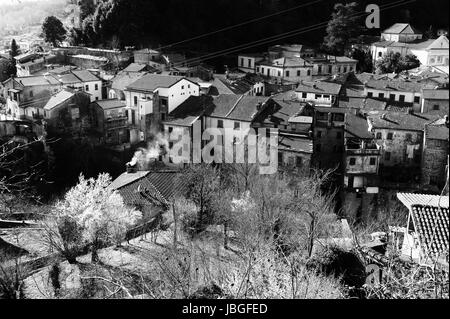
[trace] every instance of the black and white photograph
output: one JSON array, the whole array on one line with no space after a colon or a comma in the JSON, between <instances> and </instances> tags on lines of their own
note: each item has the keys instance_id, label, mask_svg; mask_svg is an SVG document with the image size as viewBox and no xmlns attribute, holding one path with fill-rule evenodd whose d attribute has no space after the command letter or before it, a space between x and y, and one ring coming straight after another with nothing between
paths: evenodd
<instances>
[{"instance_id":1,"label":"black and white photograph","mask_svg":"<svg viewBox=\"0 0 450 319\"><path fill-rule=\"evenodd\" d=\"M118 300L156 307L163 302L167 318L294 318L278 313L287 299L292 310L310 300L449 299L449 0L0 0L0 299L50 300Z\"/></svg>"}]
</instances>

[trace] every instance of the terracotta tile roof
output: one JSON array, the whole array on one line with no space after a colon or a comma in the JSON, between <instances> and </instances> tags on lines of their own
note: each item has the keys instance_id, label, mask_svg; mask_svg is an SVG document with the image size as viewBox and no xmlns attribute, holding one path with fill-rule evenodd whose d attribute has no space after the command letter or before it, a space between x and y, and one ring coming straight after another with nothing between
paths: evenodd
<instances>
[{"instance_id":1,"label":"terracotta tile roof","mask_svg":"<svg viewBox=\"0 0 450 319\"><path fill-rule=\"evenodd\" d=\"M298 152L313 154L313 142L311 138L304 136L293 134L288 134L284 133L279 135L278 148L280 150L284 150Z\"/></svg>"},{"instance_id":2,"label":"terracotta tile roof","mask_svg":"<svg viewBox=\"0 0 450 319\"><path fill-rule=\"evenodd\" d=\"M426 125L425 128L425 135L427 139L431 139L446 140L448 141L449 137L449 128L445 126L441 125Z\"/></svg>"},{"instance_id":3,"label":"terracotta tile roof","mask_svg":"<svg viewBox=\"0 0 450 319\"><path fill-rule=\"evenodd\" d=\"M164 123L169 125L186 126L190 126L201 116L206 113L209 109L213 107L213 98L209 96L191 96L183 102L168 115L168 119Z\"/></svg>"},{"instance_id":4,"label":"terracotta tile roof","mask_svg":"<svg viewBox=\"0 0 450 319\"><path fill-rule=\"evenodd\" d=\"M349 113L347 113L345 119L345 134L343 135L348 135L348 133L353 136L363 139L372 139L374 138L373 133L370 132L367 120L361 116L356 115Z\"/></svg>"},{"instance_id":5,"label":"terracotta tile roof","mask_svg":"<svg viewBox=\"0 0 450 319\"><path fill-rule=\"evenodd\" d=\"M134 173L124 173L111 183L110 187L118 191L122 196L126 204L135 206L162 205L166 205L170 203L171 199L177 196L182 195L186 192L186 185L184 179L180 178L181 174L179 171L138 171Z\"/></svg>"},{"instance_id":6,"label":"terracotta tile roof","mask_svg":"<svg viewBox=\"0 0 450 319\"><path fill-rule=\"evenodd\" d=\"M223 94L213 98L215 99L213 101L214 106L211 110L207 115L213 117L225 118L227 119L244 121L251 122L254 118L258 111L256 106L260 103L265 103L271 98L269 97L249 96L245 95Z\"/></svg>"},{"instance_id":7,"label":"terracotta tile roof","mask_svg":"<svg viewBox=\"0 0 450 319\"><path fill-rule=\"evenodd\" d=\"M379 129L389 129L419 131L423 131L424 125L432 122L438 118L438 115L430 114L412 114L396 112L377 111L373 111L368 113L368 117L373 127Z\"/></svg>"},{"instance_id":8,"label":"terracotta tile roof","mask_svg":"<svg viewBox=\"0 0 450 319\"><path fill-rule=\"evenodd\" d=\"M160 75L156 74L147 74L136 81L128 85L127 88L131 90L148 91L152 92L159 88L168 88L172 86L176 83L183 79L183 77L179 76Z\"/></svg>"},{"instance_id":9,"label":"terracotta tile roof","mask_svg":"<svg viewBox=\"0 0 450 319\"><path fill-rule=\"evenodd\" d=\"M72 98L75 94L74 92L69 91L65 90L61 90L61 91L50 97L49 101L45 104L44 109L47 110L51 110L55 107L68 100Z\"/></svg>"},{"instance_id":10,"label":"terracotta tile roof","mask_svg":"<svg viewBox=\"0 0 450 319\"><path fill-rule=\"evenodd\" d=\"M144 72L129 72L123 70L123 71L119 72L112 80L112 85L110 86L114 89L123 91L128 86L135 82L148 73Z\"/></svg>"},{"instance_id":11,"label":"terracotta tile roof","mask_svg":"<svg viewBox=\"0 0 450 319\"><path fill-rule=\"evenodd\" d=\"M312 82L308 82L304 81L300 83L299 84L296 90L298 92L304 92L313 93L326 94L337 95L341 91L342 85L335 83L322 81Z\"/></svg>"},{"instance_id":12,"label":"terracotta tile roof","mask_svg":"<svg viewBox=\"0 0 450 319\"><path fill-rule=\"evenodd\" d=\"M406 32L408 27L408 26L410 27L412 31L416 31L407 23L395 23L390 27L384 30L382 33L392 33L396 34L399 33L403 33L404 30L406 34ZM407 32L408 33L412 34L411 33L411 32Z\"/></svg>"},{"instance_id":13,"label":"terracotta tile roof","mask_svg":"<svg viewBox=\"0 0 450 319\"><path fill-rule=\"evenodd\" d=\"M442 208L434 206L417 205L413 205L411 211L416 233L418 234L419 240L421 247L426 255L430 254L433 256L446 253L447 255L449 251L449 212L448 208Z\"/></svg>"},{"instance_id":14,"label":"terracotta tile roof","mask_svg":"<svg viewBox=\"0 0 450 319\"><path fill-rule=\"evenodd\" d=\"M422 93L422 97L425 99L442 100L449 100L449 90L447 89L424 89Z\"/></svg>"},{"instance_id":15,"label":"terracotta tile roof","mask_svg":"<svg viewBox=\"0 0 450 319\"><path fill-rule=\"evenodd\" d=\"M72 70L74 71L70 71L83 82L89 82L96 81L100 81L100 80L96 75L91 72L87 70Z\"/></svg>"},{"instance_id":16,"label":"terracotta tile roof","mask_svg":"<svg viewBox=\"0 0 450 319\"><path fill-rule=\"evenodd\" d=\"M96 104L100 106L103 110L126 107L126 105L123 101L116 99L104 99L106 100L101 100L95 101Z\"/></svg>"},{"instance_id":17,"label":"terracotta tile roof","mask_svg":"<svg viewBox=\"0 0 450 319\"><path fill-rule=\"evenodd\" d=\"M366 82L366 87L376 89L383 90L396 91L419 92L424 88L431 88L430 85L413 81L389 80L380 79L376 80L372 79Z\"/></svg>"}]
</instances>

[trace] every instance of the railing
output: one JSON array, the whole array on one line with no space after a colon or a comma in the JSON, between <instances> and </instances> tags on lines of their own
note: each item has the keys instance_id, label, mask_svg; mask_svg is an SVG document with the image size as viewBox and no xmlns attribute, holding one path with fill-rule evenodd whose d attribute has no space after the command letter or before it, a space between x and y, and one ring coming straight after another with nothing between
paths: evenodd
<instances>
[{"instance_id":1,"label":"railing","mask_svg":"<svg viewBox=\"0 0 450 319\"><path fill-rule=\"evenodd\" d=\"M346 154L349 155L380 155L380 150L376 149L346 149Z\"/></svg>"}]
</instances>

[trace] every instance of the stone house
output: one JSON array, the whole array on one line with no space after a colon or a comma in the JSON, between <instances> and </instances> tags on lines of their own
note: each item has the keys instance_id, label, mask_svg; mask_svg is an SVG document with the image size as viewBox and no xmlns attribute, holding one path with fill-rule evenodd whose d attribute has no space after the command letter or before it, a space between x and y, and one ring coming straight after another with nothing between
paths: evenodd
<instances>
[{"instance_id":1,"label":"stone house","mask_svg":"<svg viewBox=\"0 0 450 319\"><path fill-rule=\"evenodd\" d=\"M424 133L423 149L421 171L421 184L437 186L440 192L444 186L447 179L449 148L448 144L449 138L448 115L445 120L439 120L433 123L425 125Z\"/></svg>"},{"instance_id":2,"label":"stone house","mask_svg":"<svg viewBox=\"0 0 450 319\"><path fill-rule=\"evenodd\" d=\"M422 94L421 113L438 112L445 114L449 114L449 89L422 89Z\"/></svg>"},{"instance_id":3,"label":"stone house","mask_svg":"<svg viewBox=\"0 0 450 319\"><path fill-rule=\"evenodd\" d=\"M48 132L60 134L71 134L75 136L80 136L86 134L90 129L90 114L89 110L90 100L90 95L84 92L67 89L64 89L53 95L50 98L43 108L45 125Z\"/></svg>"},{"instance_id":4,"label":"stone house","mask_svg":"<svg viewBox=\"0 0 450 319\"><path fill-rule=\"evenodd\" d=\"M92 102L90 107L92 122L92 128L99 133L102 139L102 144L113 146L129 143L130 139L130 133L128 123L128 116L125 102L117 99L109 99Z\"/></svg>"},{"instance_id":5,"label":"stone house","mask_svg":"<svg viewBox=\"0 0 450 319\"><path fill-rule=\"evenodd\" d=\"M381 152L380 167L380 173L383 177L401 179L406 182L413 180L419 182L420 174L420 169L423 147L423 129L425 125L432 122L438 118L438 116L427 114L406 113L379 111L373 111L368 114L369 126L369 130L374 133L376 142Z\"/></svg>"},{"instance_id":6,"label":"stone house","mask_svg":"<svg viewBox=\"0 0 450 319\"><path fill-rule=\"evenodd\" d=\"M380 156L380 152L375 141L373 133L369 131L369 126L366 118L359 114L355 115L350 113L346 114L344 133L344 145L345 149L343 158L344 176L344 186L347 191L359 191L366 192L369 188L369 192L377 192L378 185L377 181Z\"/></svg>"}]
</instances>

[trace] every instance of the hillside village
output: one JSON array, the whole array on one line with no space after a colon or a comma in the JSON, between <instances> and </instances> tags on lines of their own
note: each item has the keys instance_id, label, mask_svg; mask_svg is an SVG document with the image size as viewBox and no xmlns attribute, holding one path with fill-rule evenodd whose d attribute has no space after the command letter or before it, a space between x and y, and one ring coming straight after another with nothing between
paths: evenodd
<instances>
[{"instance_id":1,"label":"hillside village","mask_svg":"<svg viewBox=\"0 0 450 319\"><path fill-rule=\"evenodd\" d=\"M396 23L381 32L376 41L364 47L374 66L388 54L413 55L420 61L420 66L396 73L372 73L359 70L359 60L348 56L335 56L310 45L281 43L269 46L265 52L236 52L234 65L226 65L225 73L220 74L204 60L187 57L181 53L150 48L103 49L78 46L49 46L45 51L25 50L14 58L17 73L0 83L0 137L4 146L13 145L26 149L22 166L51 169L55 157L62 156L57 170L72 170L77 177L93 159L82 159L91 149L100 154L104 169L93 173L107 172L113 177L106 185L111 193L120 194L126 208L142 213L142 222L128 226L122 249L106 245L99 249L99 257L112 268L121 267L120 258L128 258L127 271L136 271L151 249L167 255L155 242L167 245L177 241L176 197L190 197L199 177L190 171L190 163L177 164L171 156L174 141L167 137L174 132L182 132L184 148L189 149L189 163L193 161L197 135L210 129L244 131L249 130L276 129L277 149L277 175L284 177L273 183L275 203L287 202L291 192L282 190L281 183L300 185L321 172L327 172L326 186L319 185L321 195L313 194L314 199L330 198L334 233L320 233L306 249L311 257L321 244L331 242L344 251L356 253L366 273L371 266L386 270L392 257L404 268L440 269L448 274L449 221L448 206L449 152L449 41L446 33L429 40L411 24ZM39 295L36 279L51 276L48 262L59 250L35 243L42 229L47 229L31 212L39 208L17 208L5 200L0 217L0 243L28 252L17 254L35 270L34 283L25 279L26 293L33 298L54 297L49 287L47 296ZM233 212L253 204L248 198L250 173L245 171L245 185L232 196ZM212 242L201 248L226 258L239 246L232 239L242 229L230 227L229 243L219 250ZM227 222L210 224L206 231L213 237L224 235L227 242ZM70 285L79 286L80 279L64 278L67 285L60 290L71 291ZM67 275L74 265L63 263L59 271ZM87 253L78 258L91 273ZM141 240L148 232L157 238L153 241ZM371 228L374 221L384 220L385 225ZM60 192L75 185L56 185ZM179 234L179 246L187 245L183 236ZM205 181L211 172L199 170ZM86 145L71 153L70 149L79 144ZM71 160L79 162L75 168L68 168ZM179 212L193 209L186 203ZM8 193L6 187L0 190L3 198Z\"/></svg>"}]
</instances>

